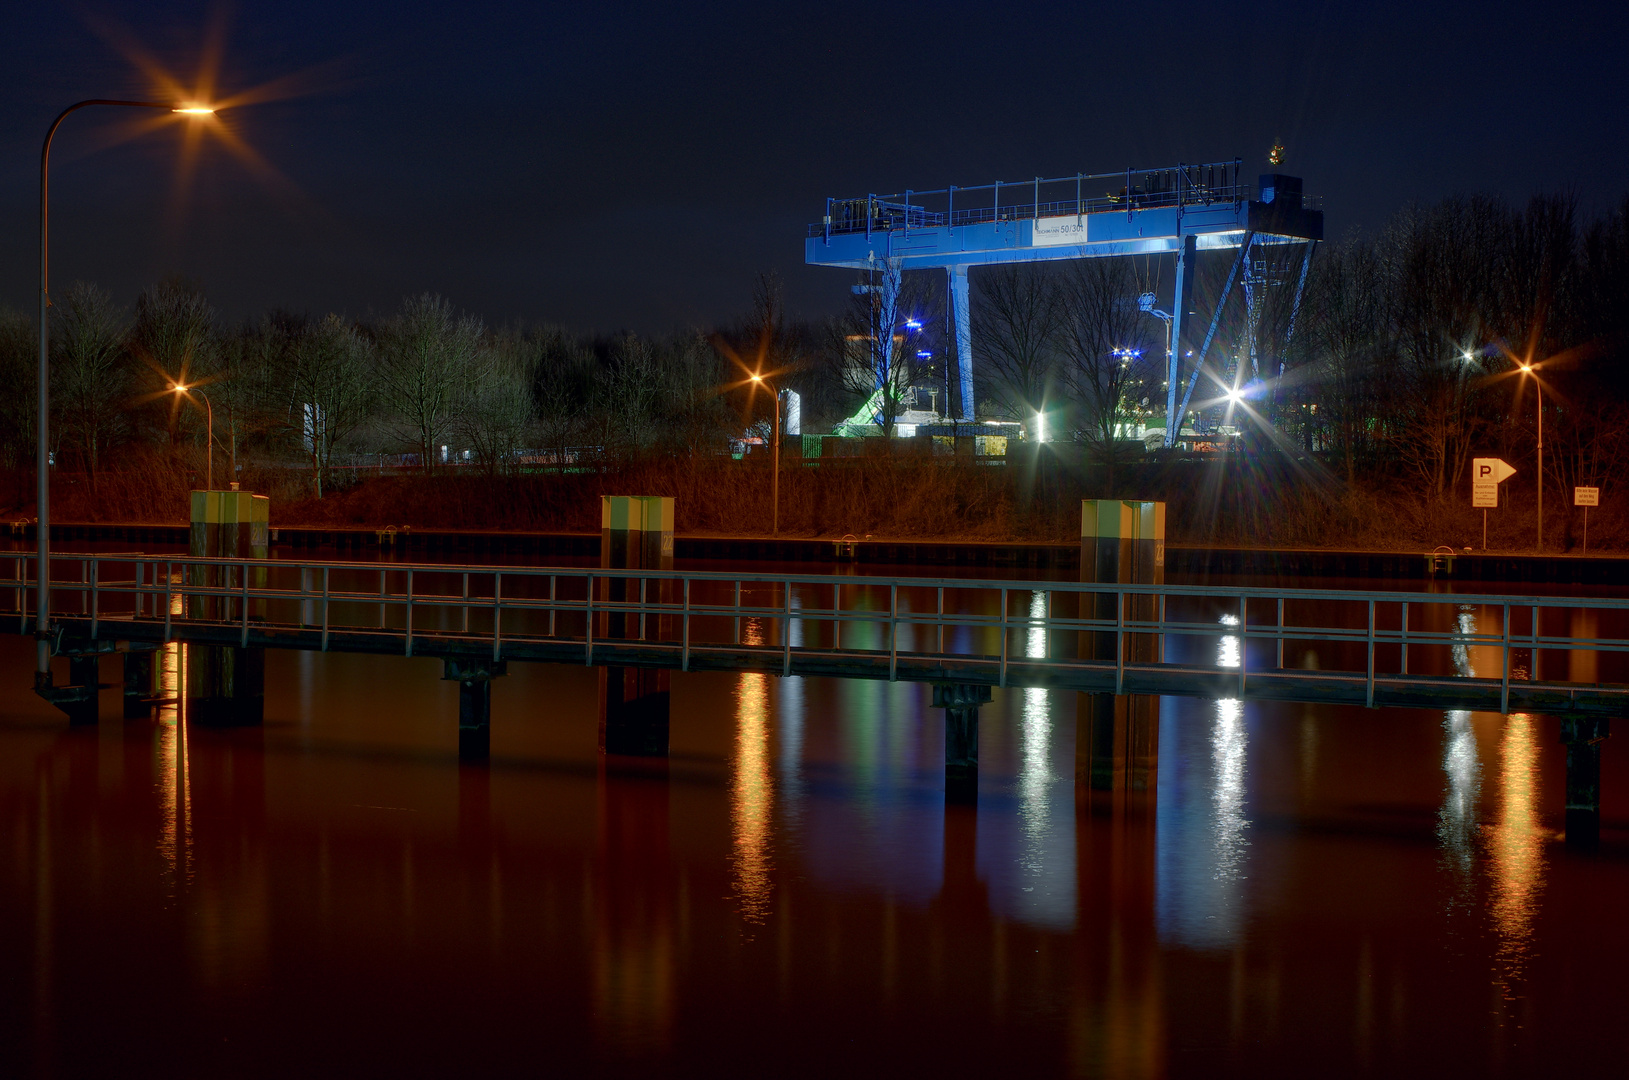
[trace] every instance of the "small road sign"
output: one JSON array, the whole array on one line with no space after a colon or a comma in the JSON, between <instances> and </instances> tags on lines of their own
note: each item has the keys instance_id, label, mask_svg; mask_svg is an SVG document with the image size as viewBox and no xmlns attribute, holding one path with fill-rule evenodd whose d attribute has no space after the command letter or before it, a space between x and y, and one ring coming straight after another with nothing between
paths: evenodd
<instances>
[{"instance_id":1,"label":"small road sign","mask_svg":"<svg viewBox=\"0 0 1629 1080\"><path fill-rule=\"evenodd\" d=\"M1579 487L1574 489L1575 496L1574 505L1582 507L1593 507L1599 505L1599 487Z\"/></svg>"},{"instance_id":2,"label":"small road sign","mask_svg":"<svg viewBox=\"0 0 1629 1080\"><path fill-rule=\"evenodd\" d=\"M1473 507L1496 507L1498 503L1498 486L1502 481L1515 474L1516 470L1500 459L1494 458L1475 458L1473 462Z\"/></svg>"}]
</instances>

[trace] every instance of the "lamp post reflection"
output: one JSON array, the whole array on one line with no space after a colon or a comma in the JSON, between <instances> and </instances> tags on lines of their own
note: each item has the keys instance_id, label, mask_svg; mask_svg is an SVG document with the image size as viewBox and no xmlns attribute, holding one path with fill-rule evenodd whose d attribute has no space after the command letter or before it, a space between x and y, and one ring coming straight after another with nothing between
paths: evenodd
<instances>
[{"instance_id":1,"label":"lamp post reflection","mask_svg":"<svg viewBox=\"0 0 1629 1080\"><path fill-rule=\"evenodd\" d=\"M156 743L157 765L163 812L158 850L165 863L170 894L174 903L180 904L182 890L191 878L191 796L188 775L187 720L184 688L186 675L186 646L178 642L169 642L162 646L155 659L159 666L159 686L162 698L158 712L159 730ZM171 614L182 614L184 598L178 593L170 599Z\"/></svg>"},{"instance_id":2,"label":"lamp post reflection","mask_svg":"<svg viewBox=\"0 0 1629 1080\"><path fill-rule=\"evenodd\" d=\"M736 687L737 725L732 765L731 810L733 845L731 860L733 884L739 914L748 923L763 925L769 913L772 888L770 839L772 830L773 782L770 765L768 711L769 677L763 673L741 673ZM761 644L762 632L756 620L747 620L742 637L749 644Z\"/></svg>"},{"instance_id":3,"label":"lamp post reflection","mask_svg":"<svg viewBox=\"0 0 1629 1080\"><path fill-rule=\"evenodd\" d=\"M1507 717L1501 750L1500 807L1497 821L1491 831L1489 872L1492 888L1490 911L1499 942L1495 955L1498 987L1507 1001L1515 998L1515 988L1533 954L1534 924L1543 883L1545 833L1540 829L1537 732L1532 717L1517 712Z\"/></svg>"}]
</instances>

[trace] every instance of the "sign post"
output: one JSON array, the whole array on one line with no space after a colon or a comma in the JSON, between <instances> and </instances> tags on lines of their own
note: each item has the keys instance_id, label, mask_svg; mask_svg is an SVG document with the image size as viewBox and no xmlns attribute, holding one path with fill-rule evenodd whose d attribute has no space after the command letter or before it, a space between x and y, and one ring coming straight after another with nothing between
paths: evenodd
<instances>
[{"instance_id":1,"label":"sign post","mask_svg":"<svg viewBox=\"0 0 1629 1080\"><path fill-rule=\"evenodd\" d=\"M1599 487L1586 487L1580 486L1575 488L1575 496L1574 505L1584 507L1583 541L1582 552L1587 554L1587 532L1588 510L1590 506L1599 506Z\"/></svg>"},{"instance_id":2,"label":"sign post","mask_svg":"<svg viewBox=\"0 0 1629 1080\"><path fill-rule=\"evenodd\" d=\"M1475 458L1473 462L1473 507L1484 508L1483 550L1486 551L1487 508L1498 507L1498 486L1517 471L1499 458Z\"/></svg>"}]
</instances>

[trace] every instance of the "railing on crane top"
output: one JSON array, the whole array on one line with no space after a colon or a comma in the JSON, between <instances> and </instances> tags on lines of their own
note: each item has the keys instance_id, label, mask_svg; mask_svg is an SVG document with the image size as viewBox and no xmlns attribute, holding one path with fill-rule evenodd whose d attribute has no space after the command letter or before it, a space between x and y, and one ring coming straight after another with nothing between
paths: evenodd
<instances>
[{"instance_id":1,"label":"railing on crane top","mask_svg":"<svg viewBox=\"0 0 1629 1080\"><path fill-rule=\"evenodd\" d=\"M850 198L828 198L824 221L809 225L809 237L910 228L934 228L1000 221L1179 206L1198 206L1248 201L1255 187L1242 177L1243 159L1222 162L1028 180ZM1090 192L1106 182L1110 186L1101 194Z\"/></svg>"}]
</instances>

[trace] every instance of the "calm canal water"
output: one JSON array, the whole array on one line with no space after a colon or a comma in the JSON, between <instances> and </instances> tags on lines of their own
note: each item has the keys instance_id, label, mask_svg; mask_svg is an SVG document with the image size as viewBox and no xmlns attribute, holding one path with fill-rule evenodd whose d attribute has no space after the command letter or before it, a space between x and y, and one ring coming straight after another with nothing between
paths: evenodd
<instances>
[{"instance_id":1,"label":"calm canal water","mask_svg":"<svg viewBox=\"0 0 1629 1080\"><path fill-rule=\"evenodd\" d=\"M71 730L31 694L29 642L6 634L0 649L0 1071L8 1075L433 1075L586 1071L609 1075L972 1073L1143 1077L1233 1075L1530 1075L1564 1068L1621 1071L1629 937L1629 748L1605 744L1602 852L1580 856L1561 846L1563 752L1553 718L1164 699L1156 804L1115 814L1076 804L1074 694L1000 689L981 713L978 807L944 805L942 720L923 685L674 673L671 760L606 764L596 751L596 673L586 668L515 664L494 690L491 766L456 761L456 690L433 660L269 652L265 726L222 731L187 724L172 706L143 721L118 721L111 691L99 727ZM1212 643L1219 666L1238 662L1236 638ZM1452 659L1463 671L1497 663L1472 651Z\"/></svg>"}]
</instances>

